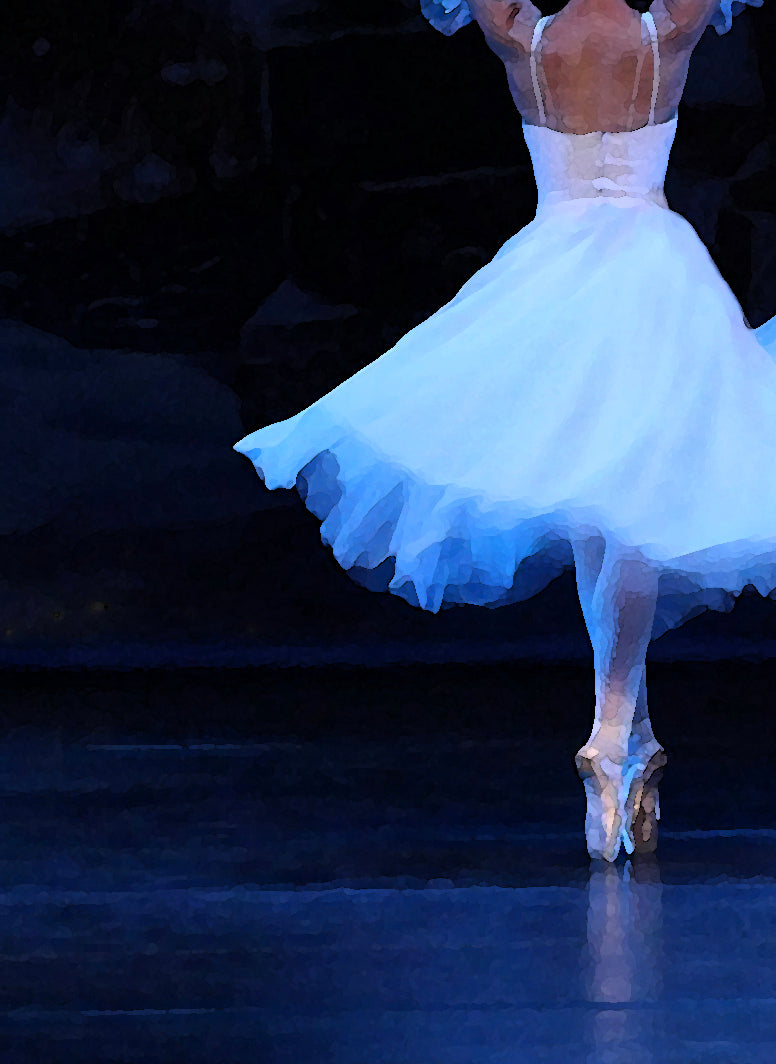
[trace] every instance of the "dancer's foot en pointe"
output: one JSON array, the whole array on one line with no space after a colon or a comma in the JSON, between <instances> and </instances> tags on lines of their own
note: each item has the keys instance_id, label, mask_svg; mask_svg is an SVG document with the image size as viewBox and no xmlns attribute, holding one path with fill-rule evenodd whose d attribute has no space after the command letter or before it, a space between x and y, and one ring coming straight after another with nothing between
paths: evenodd
<instances>
[{"instance_id":1,"label":"dancer's foot en pointe","mask_svg":"<svg viewBox=\"0 0 776 1064\"><path fill-rule=\"evenodd\" d=\"M667 759L663 749L654 738L626 752L599 742L592 736L590 741L578 751L575 760L579 774L585 786L587 805L585 828L588 851L591 857L613 862L623 846L628 854L654 852L657 842L657 822L660 816L657 786Z\"/></svg>"}]
</instances>

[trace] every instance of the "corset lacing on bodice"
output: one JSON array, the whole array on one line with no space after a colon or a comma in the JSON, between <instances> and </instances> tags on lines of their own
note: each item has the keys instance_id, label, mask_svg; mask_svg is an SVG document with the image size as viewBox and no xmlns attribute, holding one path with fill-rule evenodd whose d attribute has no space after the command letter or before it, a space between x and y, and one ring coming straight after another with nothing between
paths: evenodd
<instances>
[{"instance_id":1,"label":"corset lacing on bodice","mask_svg":"<svg viewBox=\"0 0 776 1064\"><path fill-rule=\"evenodd\" d=\"M545 110L537 75L538 46L544 26L556 16L545 16L538 21L533 34L530 59L533 85L540 118L539 126L523 122L523 132L532 161L538 192L538 209L563 201L594 198L616 199L624 204L645 200L667 209L663 188L670 151L676 131L677 113L666 122L655 124L654 117L659 81L659 53L655 23L652 15L648 12L640 17L649 30L654 58L653 86L648 124L635 130L613 132L597 131L581 134L563 132L547 127ZM636 96L643 58L638 64L632 104Z\"/></svg>"}]
</instances>

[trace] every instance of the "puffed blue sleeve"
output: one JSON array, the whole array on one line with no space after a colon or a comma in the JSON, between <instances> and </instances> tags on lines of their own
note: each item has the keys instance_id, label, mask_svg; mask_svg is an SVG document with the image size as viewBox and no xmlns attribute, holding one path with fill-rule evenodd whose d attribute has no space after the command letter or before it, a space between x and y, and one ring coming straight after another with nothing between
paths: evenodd
<instances>
[{"instance_id":1,"label":"puffed blue sleeve","mask_svg":"<svg viewBox=\"0 0 776 1064\"><path fill-rule=\"evenodd\" d=\"M422 13L432 26L444 34L449 36L473 20L471 12L465 0L419 0Z\"/></svg>"},{"instance_id":2,"label":"puffed blue sleeve","mask_svg":"<svg viewBox=\"0 0 776 1064\"><path fill-rule=\"evenodd\" d=\"M738 14L748 5L758 7L762 6L764 0L719 0L719 4L711 18L710 23L716 29L717 33L721 35L727 32L731 29L733 16Z\"/></svg>"}]
</instances>

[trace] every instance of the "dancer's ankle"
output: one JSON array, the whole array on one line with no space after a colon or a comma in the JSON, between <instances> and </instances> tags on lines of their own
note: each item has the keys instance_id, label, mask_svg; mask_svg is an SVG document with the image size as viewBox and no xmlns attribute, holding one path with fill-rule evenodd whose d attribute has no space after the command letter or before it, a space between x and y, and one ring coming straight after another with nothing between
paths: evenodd
<instances>
[{"instance_id":1,"label":"dancer's ankle","mask_svg":"<svg viewBox=\"0 0 776 1064\"><path fill-rule=\"evenodd\" d=\"M628 752L630 734L630 725L619 725L609 721L597 721L585 746L592 749L616 762L626 757Z\"/></svg>"}]
</instances>

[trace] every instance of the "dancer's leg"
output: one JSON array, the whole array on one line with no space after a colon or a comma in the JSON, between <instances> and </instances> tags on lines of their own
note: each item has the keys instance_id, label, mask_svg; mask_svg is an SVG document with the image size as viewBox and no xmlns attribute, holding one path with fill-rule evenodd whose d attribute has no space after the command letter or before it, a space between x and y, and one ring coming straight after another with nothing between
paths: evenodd
<instances>
[{"instance_id":1,"label":"dancer's leg","mask_svg":"<svg viewBox=\"0 0 776 1064\"><path fill-rule=\"evenodd\" d=\"M636 702L631 733L631 745L634 752L654 740L654 735L647 705L646 664L642 673Z\"/></svg>"},{"instance_id":2,"label":"dancer's leg","mask_svg":"<svg viewBox=\"0 0 776 1064\"><path fill-rule=\"evenodd\" d=\"M576 580L579 600L587 629L592 641L595 621L592 609L592 600L603 562L605 551L605 541L601 536L589 538L583 541L574 542L572 546L575 566Z\"/></svg>"},{"instance_id":3,"label":"dancer's leg","mask_svg":"<svg viewBox=\"0 0 776 1064\"><path fill-rule=\"evenodd\" d=\"M593 599L602 569L606 551L603 537L592 537L573 544L578 594L585 622L595 653L596 645L601 643L600 619L594 608ZM642 746L654 738L647 705L646 668L645 663L641 670L632 721L631 745ZM596 721L598 721L600 706L598 695L600 680L597 669L605 663L600 653L596 664ZM618 555L612 551L608 560L609 568ZM597 603L601 606L601 595Z\"/></svg>"},{"instance_id":4,"label":"dancer's leg","mask_svg":"<svg viewBox=\"0 0 776 1064\"><path fill-rule=\"evenodd\" d=\"M625 550L610 545L605 551L595 588L588 607L590 616L589 631L593 648L595 676L595 719L589 742L612 757L626 754L640 693L642 697L641 713L646 713L645 657L651 636L657 598L657 573L638 552Z\"/></svg>"},{"instance_id":5,"label":"dancer's leg","mask_svg":"<svg viewBox=\"0 0 776 1064\"><path fill-rule=\"evenodd\" d=\"M649 765L640 787L636 780L628 788L623 777L626 756L656 745L648 714L646 695L646 653L654 623L658 588L657 572L649 566L638 552L604 546L600 540L574 546L579 600L591 640L595 670L595 720L590 738L577 754L576 761L588 799L585 833L591 857L614 861L623 837L631 841L628 850L653 851L657 837L659 763L665 756L660 748L648 751Z\"/></svg>"},{"instance_id":6,"label":"dancer's leg","mask_svg":"<svg viewBox=\"0 0 776 1064\"><path fill-rule=\"evenodd\" d=\"M587 798L586 835L590 856L614 860L620 847L623 816L626 820L625 837L630 838L633 849L653 845L630 834L637 827L645 837L649 833L642 823L644 815L624 792L623 774L626 755L641 749L653 738L647 709L645 656L651 635L657 598L657 575L638 552L627 552L612 546L605 549L602 540L574 545L579 597L594 653L596 703L594 724L589 740L578 753L575 761L584 781Z\"/></svg>"}]
</instances>

